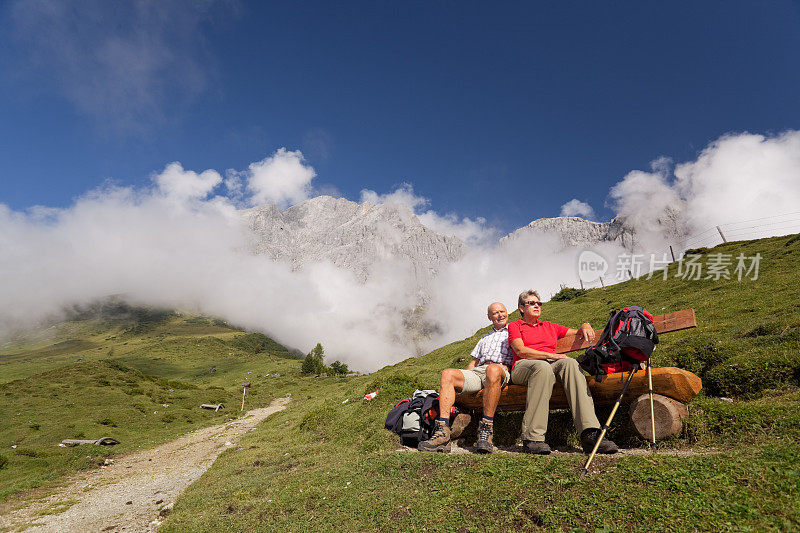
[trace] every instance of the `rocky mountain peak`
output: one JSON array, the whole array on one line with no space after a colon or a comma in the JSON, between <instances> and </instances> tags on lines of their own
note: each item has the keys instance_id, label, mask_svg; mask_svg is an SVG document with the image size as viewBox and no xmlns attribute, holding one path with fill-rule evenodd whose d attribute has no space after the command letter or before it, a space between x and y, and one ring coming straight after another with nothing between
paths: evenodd
<instances>
[{"instance_id":1,"label":"rocky mountain peak","mask_svg":"<svg viewBox=\"0 0 800 533\"><path fill-rule=\"evenodd\" d=\"M289 261L294 268L301 268L303 264L325 260L331 261L334 265L353 271L363 281L367 279L373 266L383 260L407 260L413 267L419 285L424 286L442 263L453 262L463 255L466 246L458 238L439 234L422 224L407 206L399 204L382 204L358 203L342 198L319 196L280 211L275 205L264 205L241 211L252 233L251 249L253 253L267 256L274 260Z\"/></svg>"},{"instance_id":2,"label":"rocky mountain peak","mask_svg":"<svg viewBox=\"0 0 800 533\"><path fill-rule=\"evenodd\" d=\"M514 231L500 240L501 245L505 242L534 233L555 233L560 237L564 247L579 246L589 246L603 242L615 242L627 249L633 249L636 243L635 232L620 220L616 218L609 222L596 222L583 219L579 217L555 217L537 219L525 226Z\"/></svg>"}]
</instances>

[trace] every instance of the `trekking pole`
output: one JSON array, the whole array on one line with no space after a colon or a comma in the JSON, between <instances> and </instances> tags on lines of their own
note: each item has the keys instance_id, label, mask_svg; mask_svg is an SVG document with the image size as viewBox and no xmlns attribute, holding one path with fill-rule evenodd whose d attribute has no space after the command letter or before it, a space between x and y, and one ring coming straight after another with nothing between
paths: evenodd
<instances>
[{"instance_id":1,"label":"trekking pole","mask_svg":"<svg viewBox=\"0 0 800 533\"><path fill-rule=\"evenodd\" d=\"M649 387L650 412L651 416L651 428L652 432L651 436L652 444L652 450L655 451L655 443L656 439L655 432L654 407L654 399L653 394L654 394L652 382L652 376L650 359L648 359L647 364L647 371Z\"/></svg>"},{"instance_id":2,"label":"trekking pole","mask_svg":"<svg viewBox=\"0 0 800 533\"><path fill-rule=\"evenodd\" d=\"M632 368L627 379L624 384L621 392L606 422L601 428L601 432L590 455L587 459L582 469L579 480L583 479L586 475L589 467L593 459L596 454L600 444L604 437L614 416L629 385L635 372L635 368Z\"/></svg>"}]
</instances>

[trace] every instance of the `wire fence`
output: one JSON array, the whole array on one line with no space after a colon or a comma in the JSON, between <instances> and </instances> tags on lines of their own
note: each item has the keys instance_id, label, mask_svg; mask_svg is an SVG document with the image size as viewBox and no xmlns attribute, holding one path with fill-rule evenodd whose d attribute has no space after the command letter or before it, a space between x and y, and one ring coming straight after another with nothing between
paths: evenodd
<instances>
[{"instance_id":1,"label":"wire fence","mask_svg":"<svg viewBox=\"0 0 800 533\"><path fill-rule=\"evenodd\" d=\"M616 267L613 272L607 272L605 276L588 283L578 278L581 288L603 287L643 276L664 268L677 261L681 261L689 250L713 247L726 242L755 239L800 233L800 211L794 212L720 224L678 240L673 244L652 253L631 254L627 259L634 256L646 259L635 268L632 263L627 268L619 263L608 267Z\"/></svg>"}]
</instances>

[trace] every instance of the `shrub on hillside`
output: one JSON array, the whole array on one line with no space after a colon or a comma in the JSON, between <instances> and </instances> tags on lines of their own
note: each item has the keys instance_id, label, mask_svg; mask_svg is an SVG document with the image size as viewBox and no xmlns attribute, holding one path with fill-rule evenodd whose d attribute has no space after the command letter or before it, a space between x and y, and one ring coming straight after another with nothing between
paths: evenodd
<instances>
[{"instance_id":1,"label":"shrub on hillside","mask_svg":"<svg viewBox=\"0 0 800 533\"><path fill-rule=\"evenodd\" d=\"M552 296L551 301L566 301L571 300L584 295L587 291L584 289L580 289L562 286L562 287L556 294Z\"/></svg>"},{"instance_id":2,"label":"shrub on hillside","mask_svg":"<svg viewBox=\"0 0 800 533\"><path fill-rule=\"evenodd\" d=\"M8 461L7 457L3 456L5 455L0 455L0 469L1 469L7 465Z\"/></svg>"},{"instance_id":3,"label":"shrub on hillside","mask_svg":"<svg viewBox=\"0 0 800 533\"><path fill-rule=\"evenodd\" d=\"M328 367L329 373L336 375L345 375L349 373L349 369L347 365L337 360Z\"/></svg>"}]
</instances>

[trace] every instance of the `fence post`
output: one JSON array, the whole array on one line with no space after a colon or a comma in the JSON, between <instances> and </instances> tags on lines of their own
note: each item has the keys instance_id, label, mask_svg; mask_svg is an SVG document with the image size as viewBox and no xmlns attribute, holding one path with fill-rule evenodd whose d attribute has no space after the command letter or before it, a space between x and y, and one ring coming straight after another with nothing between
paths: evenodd
<instances>
[{"instance_id":1,"label":"fence post","mask_svg":"<svg viewBox=\"0 0 800 533\"><path fill-rule=\"evenodd\" d=\"M674 252L672 245L669 246L669 247L672 258L672 261L675 262L676 260Z\"/></svg>"},{"instance_id":2,"label":"fence post","mask_svg":"<svg viewBox=\"0 0 800 533\"><path fill-rule=\"evenodd\" d=\"M723 241L723 243L727 243L727 241L720 227L721 226L716 226L716 228L718 231Z\"/></svg>"}]
</instances>

